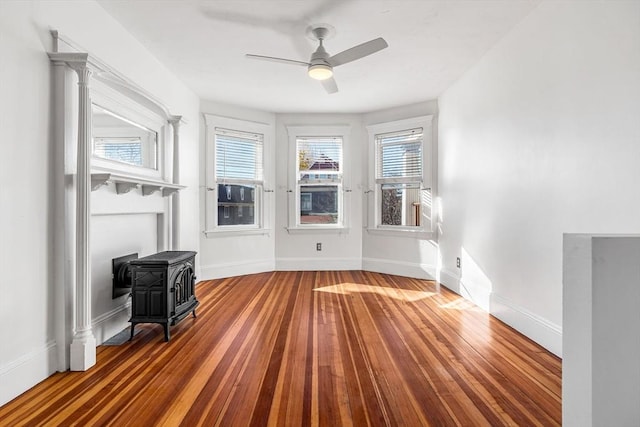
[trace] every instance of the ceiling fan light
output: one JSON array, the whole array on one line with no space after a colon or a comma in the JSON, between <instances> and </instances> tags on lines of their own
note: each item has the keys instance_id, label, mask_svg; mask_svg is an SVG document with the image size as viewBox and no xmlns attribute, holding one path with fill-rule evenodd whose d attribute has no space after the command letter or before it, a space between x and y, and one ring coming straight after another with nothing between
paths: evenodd
<instances>
[{"instance_id":1,"label":"ceiling fan light","mask_svg":"<svg viewBox=\"0 0 640 427\"><path fill-rule=\"evenodd\" d=\"M324 64L318 64L309 66L308 71L308 75L312 78L318 80L325 80L331 78L333 75L332 67Z\"/></svg>"}]
</instances>

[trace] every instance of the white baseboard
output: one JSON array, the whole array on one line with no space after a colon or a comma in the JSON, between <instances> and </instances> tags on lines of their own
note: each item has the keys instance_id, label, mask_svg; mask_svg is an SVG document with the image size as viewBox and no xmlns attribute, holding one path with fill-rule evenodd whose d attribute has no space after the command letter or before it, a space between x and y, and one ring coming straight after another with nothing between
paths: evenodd
<instances>
[{"instance_id":1,"label":"white baseboard","mask_svg":"<svg viewBox=\"0 0 640 427\"><path fill-rule=\"evenodd\" d=\"M362 262L360 258L277 258L275 268L276 271L313 271L336 270L362 270Z\"/></svg>"},{"instance_id":2,"label":"white baseboard","mask_svg":"<svg viewBox=\"0 0 640 427\"><path fill-rule=\"evenodd\" d=\"M95 340L97 345L101 345L105 341L117 334L129 326L131 300L127 299L125 304L116 308L93 319L92 328Z\"/></svg>"},{"instance_id":3,"label":"white baseboard","mask_svg":"<svg viewBox=\"0 0 640 427\"><path fill-rule=\"evenodd\" d=\"M0 402L1 406L31 388L57 371L57 354L55 341L51 341L42 347L24 355L8 364L0 367Z\"/></svg>"},{"instance_id":4,"label":"white baseboard","mask_svg":"<svg viewBox=\"0 0 640 427\"><path fill-rule=\"evenodd\" d=\"M520 332L558 356L562 358L562 328L547 320L514 303L494 292L475 286L471 283L463 283L455 273L447 270L440 270L440 278L441 284L476 304L492 315Z\"/></svg>"},{"instance_id":5,"label":"white baseboard","mask_svg":"<svg viewBox=\"0 0 640 427\"><path fill-rule=\"evenodd\" d=\"M491 314L528 337L559 357L562 357L562 327L547 320L531 312L523 307L517 305L505 298L493 293L491 296Z\"/></svg>"},{"instance_id":6,"label":"white baseboard","mask_svg":"<svg viewBox=\"0 0 640 427\"><path fill-rule=\"evenodd\" d=\"M440 284L444 285L445 287L458 294L460 294L460 279L459 274L453 272L445 269L442 269L437 272L436 280L438 280Z\"/></svg>"},{"instance_id":7,"label":"white baseboard","mask_svg":"<svg viewBox=\"0 0 640 427\"><path fill-rule=\"evenodd\" d=\"M461 279L458 283L459 290L458 294L471 301L483 310L491 313L491 305L492 291L467 280Z\"/></svg>"},{"instance_id":8,"label":"white baseboard","mask_svg":"<svg viewBox=\"0 0 640 427\"><path fill-rule=\"evenodd\" d=\"M201 276L198 277L198 281L238 276L265 272L274 271L275 269L274 261L270 259L258 260L238 262L236 263L212 264L200 267Z\"/></svg>"},{"instance_id":9,"label":"white baseboard","mask_svg":"<svg viewBox=\"0 0 640 427\"><path fill-rule=\"evenodd\" d=\"M367 258L363 258L362 263L362 269L366 271L378 272L379 273L390 274L428 280L436 280L436 267L428 264L411 263L404 261L391 260L387 259Z\"/></svg>"}]
</instances>

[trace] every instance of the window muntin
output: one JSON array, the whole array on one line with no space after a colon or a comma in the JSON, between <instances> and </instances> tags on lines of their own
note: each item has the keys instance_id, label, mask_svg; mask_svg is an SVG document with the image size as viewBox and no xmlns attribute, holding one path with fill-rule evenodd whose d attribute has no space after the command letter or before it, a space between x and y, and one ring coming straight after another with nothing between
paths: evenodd
<instances>
[{"instance_id":1,"label":"window muntin","mask_svg":"<svg viewBox=\"0 0 640 427\"><path fill-rule=\"evenodd\" d=\"M217 206L218 216L217 225L222 227L227 226L257 226L255 211L257 209L255 195L256 189L260 189L263 184L263 154L264 136L258 133L246 132L217 127L214 131L215 153L215 174L217 186ZM251 194L251 198L244 197L247 193Z\"/></svg>"},{"instance_id":2,"label":"window muntin","mask_svg":"<svg viewBox=\"0 0 640 427\"><path fill-rule=\"evenodd\" d=\"M376 157L375 179L377 187L379 210L378 224L382 226L399 227L421 227L422 211L425 207L422 187L423 179L423 128L413 128L400 131L375 135Z\"/></svg>"},{"instance_id":3,"label":"window muntin","mask_svg":"<svg viewBox=\"0 0 640 427\"><path fill-rule=\"evenodd\" d=\"M343 153L343 138L339 136L329 137L296 137L296 172L297 226L341 226L343 222L342 217Z\"/></svg>"}]
</instances>

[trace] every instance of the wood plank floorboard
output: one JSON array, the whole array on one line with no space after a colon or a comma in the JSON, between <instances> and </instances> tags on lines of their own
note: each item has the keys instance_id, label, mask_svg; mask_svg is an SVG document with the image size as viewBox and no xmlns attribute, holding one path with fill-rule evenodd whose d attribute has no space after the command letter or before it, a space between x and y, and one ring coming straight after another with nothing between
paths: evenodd
<instances>
[{"instance_id":1,"label":"wood plank floorboard","mask_svg":"<svg viewBox=\"0 0 640 427\"><path fill-rule=\"evenodd\" d=\"M165 343L161 325L142 324L133 340L118 346L99 346L96 365L86 372L57 373L0 408L0 426L444 426L559 426L561 422L561 360L541 347L446 288L438 288L434 282L361 271L314 271L306 272L274 272L200 282L195 291L201 303L196 318L189 317L171 329L171 342Z\"/></svg>"}]
</instances>

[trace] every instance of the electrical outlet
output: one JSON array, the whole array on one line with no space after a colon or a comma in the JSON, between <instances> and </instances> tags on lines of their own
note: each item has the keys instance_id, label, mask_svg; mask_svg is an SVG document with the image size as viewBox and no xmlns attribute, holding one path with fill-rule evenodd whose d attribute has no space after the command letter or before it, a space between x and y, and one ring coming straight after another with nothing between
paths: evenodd
<instances>
[{"instance_id":1,"label":"electrical outlet","mask_svg":"<svg viewBox=\"0 0 640 427\"><path fill-rule=\"evenodd\" d=\"M318 242L317 244L316 242L316 250L318 251L322 251L322 243Z\"/></svg>"},{"instance_id":2,"label":"electrical outlet","mask_svg":"<svg viewBox=\"0 0 640 427\"><path fill-rule=\"evenodd\" d=\"M461 268L461 261L460 257L457 257L456 262L456 266L457 268Z\"/></svg>"}]
</instances>

